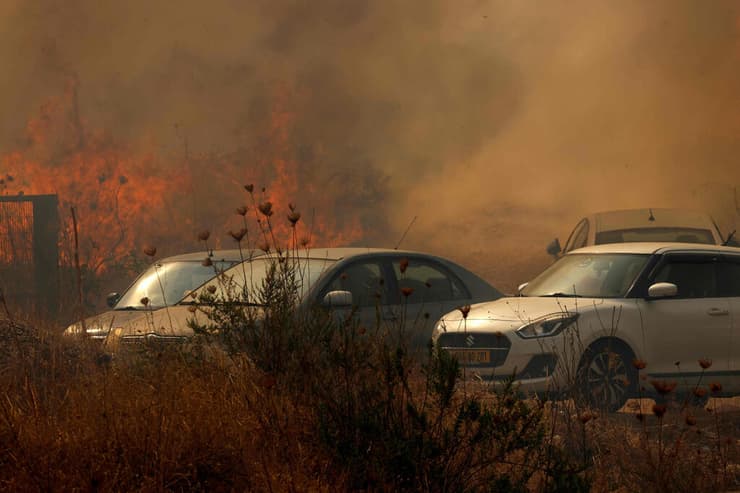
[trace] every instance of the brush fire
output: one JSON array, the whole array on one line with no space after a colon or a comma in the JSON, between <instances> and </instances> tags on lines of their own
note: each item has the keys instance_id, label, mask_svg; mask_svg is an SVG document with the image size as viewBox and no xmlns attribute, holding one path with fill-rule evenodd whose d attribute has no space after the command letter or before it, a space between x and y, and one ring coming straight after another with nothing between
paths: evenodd
<instances>
[{"instance_id":1,"label":"brush fire","mask_svg":"<svg viewBox=\"0 0 740 493\"><path fill-rule=\"evenodd\" d=\"M71 80L62 94L45 102L27 124L25 144L0 156L0 193L7 200L1 208L0 237L16 247L0 250L0 263L30 265L29 232L20 224L14 223L10 199L46 194L58 195L60 231L59 238L59 266L74 267L74 228L70 210L75 210L79 240L76 250L87 276L98 276L110 271L130 276L143 259L143 245L156 245L162 255L200 249L197 233L204 230L212 231L210 248L231 248L252 228L252 239L261 240L260 221L269 222L277 244L287 246L291 240L304 245L346 245L363 238L366 230L359 216L338 213L338 203L347 191L311 181L310 170L302 169L291 145L291 131L295 115L291 108L293 93L283 86L275 90L270 115L254 149L241 154L190 154L185 143L180 156L164 155L154 149L147 152L133 149L109 134L89 128L78 108L78 84ZM302 197L307 199L308 207L300 207Z\"/></svg>"}]
</instances>

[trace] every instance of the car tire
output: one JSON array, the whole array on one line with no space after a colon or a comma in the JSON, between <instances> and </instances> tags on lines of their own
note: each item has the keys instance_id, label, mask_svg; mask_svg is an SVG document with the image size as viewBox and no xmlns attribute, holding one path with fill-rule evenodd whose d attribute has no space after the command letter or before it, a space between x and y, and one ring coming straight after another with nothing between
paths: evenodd
<instances>
[{"instance_id":1,"label":"car tire","mask_svg":"<svg viewBox=\"0 0 740 493\"><path fill-rule=\"evenodd\" d=\"M624 343L616 339L602 339L592 344L585 350L580 362L577 377L577 392L580 404L610 412L615 412L622 408L629 398L635 395L638 384L638 371L633 365L634 354Z\"/></svg>"}]
</instances>

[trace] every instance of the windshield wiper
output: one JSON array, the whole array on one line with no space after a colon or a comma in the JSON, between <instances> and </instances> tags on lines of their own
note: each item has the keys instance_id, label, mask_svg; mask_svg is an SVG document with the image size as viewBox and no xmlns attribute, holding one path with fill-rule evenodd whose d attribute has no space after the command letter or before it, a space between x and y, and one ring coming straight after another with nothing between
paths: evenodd
<instances>
[{"instance_id":1,"label":"windshield wiper","mask_svg":"<svg viewBox=\"0 0 740 493\"><path fill-rule=\"evenodd\" d=\"M572 293L556 292L555 292L556 293L543 294L542 297L562 297L575 298L579 298L583 296Z\"/></svg>"},{"instance_id":2,"label":"windshield wiper","mask_svg":"<svg viewBox=\"0 0 740 493\"><path fill-rule=\"evenodd\" d=\"M195 300L193 301L187 301L183 300L178 303L180 305L207 305L205 306L214 305L224 305L239 306L262 307L268 306L264 303L251 302L243 301L219 301L203 302Z\"/></svg>"}]
</instances>

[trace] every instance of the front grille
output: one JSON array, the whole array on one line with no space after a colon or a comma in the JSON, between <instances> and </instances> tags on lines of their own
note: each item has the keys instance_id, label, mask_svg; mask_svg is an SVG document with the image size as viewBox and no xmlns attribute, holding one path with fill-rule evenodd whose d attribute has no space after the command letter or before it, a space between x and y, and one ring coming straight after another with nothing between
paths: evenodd
<instances>
[{"instance_id":1,"label":"front grille","mask_svg":"<svg viewBox=\"0 0 740 493\"><path fill-rule=\"evenodd\" d=\"M145 335L129 336L125 336L121 337L121 343L126 344L160 344L183 343L189 339L184 336L162 335L150 333Z\"/></svg>"},{"instance_id":2,"label":"front grille","mask_svg":"<svg viewBox=\"0 0 740 493\"><path fill-rule=\"evenodd\" d=\"M439 347L450 352L457 357L461 364L467 367L490 368L503 365L508 355L511 345L510 340L504 335L500 333L478 333L452 332L441 334L437 341Z\"/></svg>"},{"instance_id":3,"label":"front grille","mask_svg":"<svg viewBox=\"0 0 740 493\"><path fill-rule=\"evenodd\" d=\"M507 349L511 347L511 342L503 333L484 333L462 332L448 332L440 335L438 339L439 346L445 348L486 348Z\"/></svg>"}]
</instances>

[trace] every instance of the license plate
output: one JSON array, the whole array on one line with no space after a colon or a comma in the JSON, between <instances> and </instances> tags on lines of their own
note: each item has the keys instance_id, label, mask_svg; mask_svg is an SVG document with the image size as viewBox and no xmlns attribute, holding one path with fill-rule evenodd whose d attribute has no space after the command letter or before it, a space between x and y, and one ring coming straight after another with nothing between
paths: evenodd
<instances>
[{"instance_id":1,"label":"license plate","mask_svg":"<svg viewBox=\"0 0 740 493\"><path fill-rule=\"evenodd\" d=\"M449 354L456 358L461 364L471 364L490 363L490 352L486 350L458 349L448 349Z\"/></svg>"}]
</instances>

